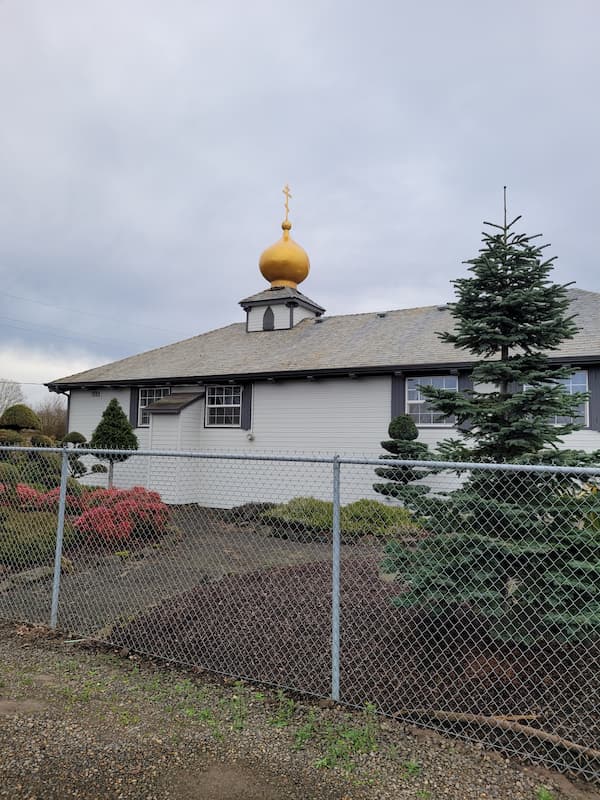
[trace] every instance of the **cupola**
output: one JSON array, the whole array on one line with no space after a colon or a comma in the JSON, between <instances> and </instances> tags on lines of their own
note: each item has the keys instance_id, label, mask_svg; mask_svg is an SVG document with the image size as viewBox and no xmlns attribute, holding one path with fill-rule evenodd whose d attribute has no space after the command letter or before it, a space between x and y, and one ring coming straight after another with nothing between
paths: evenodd
<instances>
[{"instance_id":1,"label":"cupola","mask_svg":"<svg viewBox=\"0 0 600 800\"><path fill-rule=\"evenodd\" d=\"M291 196L289 185L282 190L285 196L285 218L281 225L283 232L281 239L262 252L259 261L260 272L270 284L270 288L239 302L247 313L247 328L248 332L282 330L292 328L304 319L319 317L324 313L324 309L298 290L297 285L305 280L310 270L310 262L306 251L290 237L292 225L289 219L289 200Z\"/></svg>"}]
</instances>

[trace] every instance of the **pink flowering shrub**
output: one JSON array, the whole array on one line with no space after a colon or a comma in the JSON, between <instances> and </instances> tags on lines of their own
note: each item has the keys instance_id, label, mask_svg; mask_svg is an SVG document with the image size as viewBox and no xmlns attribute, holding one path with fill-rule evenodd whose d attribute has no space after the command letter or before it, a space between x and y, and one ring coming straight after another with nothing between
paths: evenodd
<instances>
[{"instance_id":1,"label":"pink flowering shrub","mask_svg":"<svg viewBox=\"0 0 600 800\"><path fill-rule=\"evenodd\" d=\"M117 542L126 540L133 536L138 537L153 536L164 532L168 523L169 514L167 505L163 503L158 493L138 487L126 490L112 489L98 489L83 495L84 511L73 523L76 529L94 536L106 542Z\"/></svg>"},{"instance_id":2,"label":"pink flowering shrub","mask_svg":"<svg viewBox=\"0 0 600 800\"><path fill-rule=\"evenodd\" d=\"M25 510L36 510L39 504L40 498L44 494L39 492L34 488L22 483L18 483L16 486L16 496L19 507Z\"/></svg>"},{"instance_id":3,"label":"pink flowering shrub","mask_svg":"<svg viewBox=\"0 0 600 800\"><path fill-rule=\"evenodd\" d=\"M114 542L122 542L132 537L151 537L164 532L169 520L168 506L162 501L159 494L141 487L135 487L131 489L96 489L75 494L68 491L66 497L66 513L71 520L76 531L107 543ZM56 512L59 508L60 487L45 492L20 482L13 488L0 482L0 504L15 507L21 511L33 511Z\"/></svg>"}]
</instances>

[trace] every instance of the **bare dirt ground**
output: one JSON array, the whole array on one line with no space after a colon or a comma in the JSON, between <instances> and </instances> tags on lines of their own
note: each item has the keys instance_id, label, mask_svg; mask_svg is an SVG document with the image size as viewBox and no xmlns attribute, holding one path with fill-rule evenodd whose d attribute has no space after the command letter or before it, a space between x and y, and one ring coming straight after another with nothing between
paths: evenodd
<instances>
[{"instance_id":1,"label":"bare dirt ground","mask_svg":"<svg viewBox=\"0 0 600 800\"><path fill-rule=\"evenodd\" d=\"M487 800L600 800L600 794L590 784L574 783L556 774L527 767L478 747L462 744L378 718L366 711L354 713L232 681L218 682L202 672L188 672L122 654L51 636L44 629L0 624L0 797L16 800L79 798L86 800L307 800L470 800L478 797Z\"/></svg>"}]
</instances>

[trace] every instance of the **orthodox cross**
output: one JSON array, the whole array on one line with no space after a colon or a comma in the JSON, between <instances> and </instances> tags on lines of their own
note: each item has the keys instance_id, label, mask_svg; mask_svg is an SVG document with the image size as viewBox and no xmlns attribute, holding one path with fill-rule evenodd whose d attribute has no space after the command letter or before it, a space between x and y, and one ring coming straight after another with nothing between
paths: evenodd
<instances>
[{"instance_id":1,"label":"orthodox cross","mask_svg":"<svg viewBox=\"0 0 600 800\"><path fill-rule=\"evenodd\" d=\"M289 184L286 184L283 190L283 192L286 198L285 203L285 221L288 222L289 208L289 200L292 196L290 190Z\"/></svg>"}]
</instances>

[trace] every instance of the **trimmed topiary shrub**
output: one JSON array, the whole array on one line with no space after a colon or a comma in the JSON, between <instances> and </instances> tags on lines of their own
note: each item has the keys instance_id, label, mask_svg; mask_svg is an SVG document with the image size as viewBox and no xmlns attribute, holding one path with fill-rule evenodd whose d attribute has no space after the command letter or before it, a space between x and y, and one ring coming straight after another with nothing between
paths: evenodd
<instances>
[{"instance_id":1,"label":"trimmed topiary shrub","mask_svg":"<svg viewBox=\"0 0 600 800\"><path fill-rule=\"evenodd\" d=\"M55 513L44 511L25 511L3 508L0 512L0 564L10 568L19 569L38 564L52 565L55 551L57 519ZM64 534L64 546L72 544L81 537L69 521L65 519Z\"/></svg>"},{"instance_id":2,"label":"trimmed topiary shrub","mask_svg":"<svg viewBox=\"0 0 600 800\"><path fill-rule=\"evenodd\" d=\"M0 445L21 445L23 442L23 438L19 432L15 430L0 429Z\"/></svg>"},{"instance_id":3,"label":"trimmed topiary shrub","mask_svg":"<svg viewBox=\"0 0 600 800\"><path fill-rule=\"evenodd\" d=\"M61 477L61 455L57 453L44 453L43 450L39 452L27 452L24 459L20 463L19 469L21 478L25 483L34 485L40 488L49 489L59 486Z\"/></svg>"},{"instance_id":4,"label":"trimmed topiary shrub","mask_svg":"<svg viewBox=\"0 0 600 800\"><path fill-rule=\"evenodd\" d=\"M0 427L12 430L39 430L41 427L41 423L37 415L27 406L23 404L16 404L6 409L0 418Z\"/></svg>"},{"instance_id":5,"label":"trimmed topiary shrub","mask_svg":"<svg viewBox=\"0 0 600 800\"><path fill-rule=\"evenodd\" d=\"M399 415L392 419L388 427L388 433L391 439L397 440L408 441L416 440L418 437L418 429L413 419L408 415Z\"/></svg>"},{"instance_id":6,"label":"trimmed topiary shrub","mask_svg":"<svg viewBox=\"0 0 600 800\"><path fill-rule=\"evenodd\" d=\"M13 464L6 462L0 462L0 484L6 486L15 487L20 479L20 475L18 467Z\"/></svg>"},{"instance_id":7,"label":"trimmed topiary shrub","mask_svg":"<svg viewBox=\"0 0 600 800\"><path fill-rule=\"evenodd\" d=\"M62 440L62 444L68 444L81 445L86 443L86 438L80 433L76 431L72 431L67 434Z\"/></svg>"},{"instance_id":8,"label":"trimmed topiary shrub","mask_svg":"<svg viewBox=\"0 0 600 800\"><path fill-rule=\"evenodd\" d=\"M50 447L54 445L53 440L49 437L45 435L38 433L34 433L31 437L31 445L38 447Z\"/></svg>"},{"instance_id":9,"label":"trimmed topiary shrub","mask_svg":"<svg viewBox=\"0 0 600 800\"><path fill-rule=\"evenodd\" d=\"M381 442L381 446L386 450L388 454L379 456L383 460L431 460L432 456L426 443L415 441L418 437L418 430L412 418L408 415L400 415L392 419L388 427L388 433L391 439ZM387 482L373 484L373 490L380 494L402 500L414 494L426 493L428 489L420 485L409 485L434 473L434 471L411 465L399 466L389 466L376 467L375 472L380 478L384 478Z\"/></svg>"}]
</instances>

